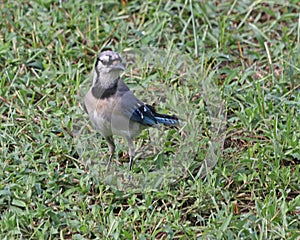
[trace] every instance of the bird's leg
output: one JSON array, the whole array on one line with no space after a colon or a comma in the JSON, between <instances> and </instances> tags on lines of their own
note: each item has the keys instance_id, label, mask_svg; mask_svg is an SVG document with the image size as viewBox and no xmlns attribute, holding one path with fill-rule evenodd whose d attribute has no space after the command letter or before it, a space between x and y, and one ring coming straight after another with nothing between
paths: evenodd
<instances>
[{"instance_id":1,"label":"bird's leg","mask_svg":"<svg viewBox=\"0 0 300 240\"><path fill-rule=\"evenodd\" d=\"M130 160L129 165L129 169L131 172L132 168L133 162L135 155L135 149L133 139L129 137L127 137L128 144L129 148L129 156Z\"/></svg>"},{"instance_id":2,"label":"bird's leg","mask_svg":"<svg viewBox=\"0 0 300 240\"><path fill-rule=\"evenodd\" d=\"M110 152L110 154L107 166L107 173L110 169L111 163L115 150L115 145L113 139L113 137L111 136L107 136L109 137L105 137L106 141L107 141Z\"/></svg>"}]
</instances>

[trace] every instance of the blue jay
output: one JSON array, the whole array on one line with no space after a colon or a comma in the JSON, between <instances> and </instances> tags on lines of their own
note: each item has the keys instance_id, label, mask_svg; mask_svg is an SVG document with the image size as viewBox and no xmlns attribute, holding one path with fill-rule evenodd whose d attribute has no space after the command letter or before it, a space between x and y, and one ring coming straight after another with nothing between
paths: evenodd
<instances>
[{"instance_id":1,"label":"blue jay","mask_svg":"<svg viewBox=\"0 0 300 240\"><path fill-rule=\"evenodd\" d=\"M92 86L84 97L84 108L88 115L91 121L95 127L107 141L110 153L107 169L108 171L115 151L113 135L118 135L123 137L127 140L129 148L129 156L130 160L129 165L129 169L131 170L135 154L135 150L133 140L142 130L148 127L154 127L158 128L160 123L167 125L174 126L179 123L178 117L157 113L154 108L138 100L133 93L123 81L120 77L121 72L125 70L122 60L119 54L109 50L107 50L100 53L96 61L93 73L93 79Z\"/></svg>"}]
</instances>

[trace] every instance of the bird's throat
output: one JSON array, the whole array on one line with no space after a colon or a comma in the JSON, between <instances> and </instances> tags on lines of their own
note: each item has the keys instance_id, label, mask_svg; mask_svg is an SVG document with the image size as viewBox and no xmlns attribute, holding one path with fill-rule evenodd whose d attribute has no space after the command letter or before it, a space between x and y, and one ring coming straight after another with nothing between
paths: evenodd
<instances>
[{"instance_id":1,"label":"bird's throat","mask_svg":"<svg viewBox=\"0 0 300 240\"><path fill-rule=\"evenodd\" d=\"M115 79L115 80L107 82L101 80L96 81L96 84L92 87L91 91L94 97L98 99L103 99L108 98L114 95L117 91L119 78Z\"/></svg>"}]
</instances>

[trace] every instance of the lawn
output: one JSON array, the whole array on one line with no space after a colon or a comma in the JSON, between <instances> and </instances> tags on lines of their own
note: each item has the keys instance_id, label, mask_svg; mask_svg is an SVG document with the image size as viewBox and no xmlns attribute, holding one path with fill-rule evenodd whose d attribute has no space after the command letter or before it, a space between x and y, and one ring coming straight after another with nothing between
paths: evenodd
<instances>
[{"instance_id":1,"label":"lawn","mask_svg":"<svg viewBox=\"0 0 300 240\"><path fill-rule=\"evenodd\" d=\"M78 1L41 1L0 1L0 120L0 239L299 239L300 233L300 6L298 0L242 1L136 1ZM176 128L146 129L135 141L137 154L132 172L128 171L128 147L123 138L116 138L117 153L110 173L105 170L109 155L107 144L94 129L82 107L83 96L91 84L92 72L97 56L102 49L111 49L120 53L126 66L122 78L140 99L156 107L159 112L178 115L181 124Z\"/></svg>"}]
</instances>

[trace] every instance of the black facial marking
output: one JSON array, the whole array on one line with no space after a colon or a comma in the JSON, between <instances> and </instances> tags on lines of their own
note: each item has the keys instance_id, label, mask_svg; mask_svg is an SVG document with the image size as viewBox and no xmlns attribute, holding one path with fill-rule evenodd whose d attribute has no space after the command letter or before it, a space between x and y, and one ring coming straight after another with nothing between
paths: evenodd
<instances>
[{"instance_id":1,"label":"black facial marking","mask_svg":"<svg viewBox=\"0 0 300 240\"><path fill-rule=\"evenodd\" d=\"M95 65L95 69L97 69L98 64L100 60L99 57L97 57Z\"/></svg>"},{"instance_id":2,"label":"black facial marking","mask_svg":"<svg viewBox=\"0 0 300 240\"><path fill-rule=\"evenodd\" d=\"M100 75L99 69L97 67L100 60L99 59L98 57L96 60L95 66L95 70L97 75L97 79L99 79Z\"/></svg>"}]
</instances>

